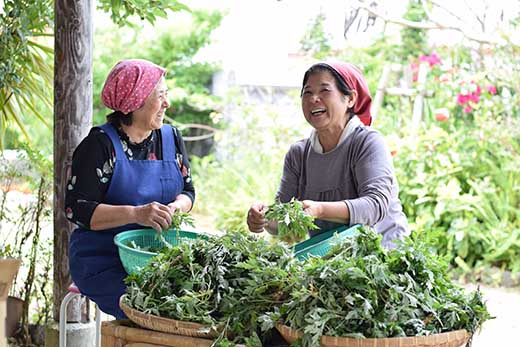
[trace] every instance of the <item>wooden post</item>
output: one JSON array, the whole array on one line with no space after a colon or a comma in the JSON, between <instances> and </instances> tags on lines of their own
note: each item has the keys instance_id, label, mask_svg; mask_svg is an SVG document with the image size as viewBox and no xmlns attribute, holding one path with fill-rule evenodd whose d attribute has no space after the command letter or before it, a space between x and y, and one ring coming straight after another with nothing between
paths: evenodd
<instances>
[{"instance_id":1,"label":"wooden post","mask_svg":"<svg viewBox=\"0 0 520 347\"><path fill-rule=\"evenodd\" d=\"M426 82L427 73L429 68L427 63L422 62L419 67L418 77L417 84L417 95L414 101L413 107L412 120L412 128L416 129L420 126L423 110L423 106L425 94Z\"/></svg>"},{"instance_id":2,"label":"wooden post","mask_svg":"<svg viewBox=\"0 0 520 347\"><path fill-rule=\"evenodd\" d=\"M391 64L386 64L383 69L382 76L378 84L377 90L371 108L371 114L373 121L375 121L384 98L385 89L389 79L391 71Z\"/></svg>"},{"instance_id":3,"label":"wooden post","mask_svg":"<svg viewBox=\"0 0 520 347\"><path fill-rule=\"evenodd\" d=\"M68 254L70 234L73 228L66 218L64 213L65 191L73 151L79 143L86 135L92 123L92 72L93 50L93 26L92 22L93 6L93 0L70 1L66 0L55 0L55 50L54 73L54 278L53 287L54 307L53 316L55 320L59 320L59 310L60 304L71 282L69 270L69 259ZM69 319L79 321L82 316L78 305L68 305L72 308L68 314Z\"/></svg>"}]
</instances>

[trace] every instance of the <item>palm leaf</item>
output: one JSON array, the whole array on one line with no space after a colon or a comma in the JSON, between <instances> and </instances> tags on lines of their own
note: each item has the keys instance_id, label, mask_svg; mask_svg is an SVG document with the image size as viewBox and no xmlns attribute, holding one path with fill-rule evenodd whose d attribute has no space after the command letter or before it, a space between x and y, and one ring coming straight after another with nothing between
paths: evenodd
<instances>
[{"instance_id":1,"label":"palm leaf","mask_svg":"<svg viewBox=\"0 0 520 347\"><path fill-rule=\"evenodd\" d=\"M47 61L53 53L52 49L34 41L28 40L28 51L23 68L19 70L18 74L20 82L14 87L10 85L6 85L0 89L0 133L2 137L0 141L1 148L3 148L3 140L7 127L12 124L16 126L29 143L32 143L29 134L25 126L24 117L37 117L46 127L50 128L48 119L52 113L53 79L52 66Z\"/></svg>"}]
</instances>

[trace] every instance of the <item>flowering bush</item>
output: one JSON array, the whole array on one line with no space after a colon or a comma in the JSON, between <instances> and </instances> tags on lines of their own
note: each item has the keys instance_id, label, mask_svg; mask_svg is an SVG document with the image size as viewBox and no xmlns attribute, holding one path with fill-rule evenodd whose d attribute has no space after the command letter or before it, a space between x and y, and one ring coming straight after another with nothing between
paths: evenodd
<instances>
[{"instance_id":1,"label":"flowering bush","mask_svg":"<svg viewBox=\"0 0 520 347\"><path fill-rule=\"evenodd\" d=\"M444 122L451 118L455 122L471 123L478 119L484 120L497 117L502 108L496 105L502 101L497 86L486 72L473 72L468 64L454 65L450 59L442 59L440 55L434 52L429 55L421 54L411 66L413 74L413 80L417 82L417 76L420 63L427 62L430 69L427 81L427 88L433 96L427 100L428 110L432 120Z\"/></svg>"}]
</instances>

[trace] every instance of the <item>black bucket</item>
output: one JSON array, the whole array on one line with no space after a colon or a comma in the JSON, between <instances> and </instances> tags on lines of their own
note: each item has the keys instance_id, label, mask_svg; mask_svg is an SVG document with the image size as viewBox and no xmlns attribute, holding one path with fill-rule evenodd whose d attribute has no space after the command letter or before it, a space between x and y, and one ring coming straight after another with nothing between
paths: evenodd
<instances>
[{"instance_id":1,"label":"black bucket","mask_svg":"<svg viewBox=\"0 0 520 347\"><path fill-rule=\"evenodd\" d=\"M206 156L210 154L214 151L214 137L216 129L210 126L202 124L182 124L184 125L179 125L186 147L188 155L190 158L194 156L201 157Z\"/></svg>"}]
</instances>

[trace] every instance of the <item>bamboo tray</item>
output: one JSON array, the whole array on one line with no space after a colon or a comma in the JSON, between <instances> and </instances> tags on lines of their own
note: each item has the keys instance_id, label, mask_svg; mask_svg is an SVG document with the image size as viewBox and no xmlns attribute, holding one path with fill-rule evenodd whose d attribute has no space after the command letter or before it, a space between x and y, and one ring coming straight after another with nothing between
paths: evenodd
<instances>
[{"instance_id":1,"label":"bamboo tray","mask_svg":"<svg viewBox=\"0 0 520 347\"><path fill-rule=\"evenodd\" d=\"M211 347L215 340L197 337L193 337L154 331L140 327L134 325L136 324L128 320L115 320L111 321L103 321L101 329L101 346L106 347L195 347Z\"/></svg>"},{"instance_id":2,"label":"bamboo tray","mask_svg":"<svg viewBox=\"0 0 520 347\"><path fill-rule=\"evenodd\" d=\"M466 330L458 330L445 333L435 334L428 336L406 337L382 338L369 338L363 339L340 337L326 336L322 336L320 346L323 347L408 347L461 347L466 345L470 336ZM276 328L288 343L293 343L304 334L299 331L282 324L277 324Z\"/></svg>"},{"instance_id":3,"label":"bamboo tray","mask_svg":"<svg viewBox=\"0 0 520 347\"><path fill-rule=\"evenodd\" d=\"M130 320L142 327L152 330L179 335L195 337L210 338L215 338L219 336L219 332L207 325L191 322L181 321L148 314L141 312L130 307L125 303L126 299L126 294L120 297L120 307Z\"/></svg>"}]
</instances>

